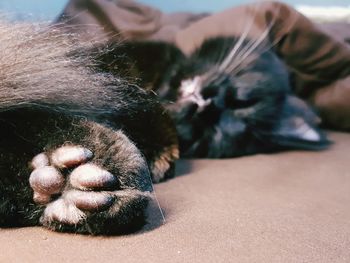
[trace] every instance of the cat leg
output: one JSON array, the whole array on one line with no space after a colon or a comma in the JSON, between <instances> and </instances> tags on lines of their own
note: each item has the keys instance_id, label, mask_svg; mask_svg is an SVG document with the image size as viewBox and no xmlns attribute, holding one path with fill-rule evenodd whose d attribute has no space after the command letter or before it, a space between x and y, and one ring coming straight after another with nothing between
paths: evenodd
<instances>
[{"instance_id":1,"label":"cat leg","mask_svg":"<svg viewBox=\"0 0 350 263\"><path fill-rule=\"evenodd\" d=\"M30 177L30 183L34 193L34 201L40 206L44 206L44 211L40 219L41 224L53 230L95 234L116 234L134 231L145 224L145 211L151 195L152 183L147 162L139 150L122 131L115 131L101 125L89 122L88 126L90 135L82 141L81 145L68 144L41 154L33 159L33 165L34 169Z\"/></svg>"},{"instance_id":2,"label":"cat leg","mask_svg":"<svg viewBox=\"0 0 350 263\"><path fill-rule=\"evenodd\" d=\"M158 137L154 142L159 145L152 155L146 155L149 162L150 170L153 182L157 183L173 177L174 177L175 173L175 162L179 157L180 153L179 150L178 137L176 129L173 120L168 113L162 108L161 109L157 115L158 120L156 124L153 124L152 128L154 135ZM149 140L153 140L150 137Z\"/></svg>"},{"instance_id":3,"label":"cat leg","mask_svg":"<svg viewBox=\"0 0 350 263\"><path fill-rule=\"evenodd\" d=\"M13 199L7 194L3 192L0 192L0 227L7 227L11 226L16 225L15 221L17 213L16 214L17 209L15 200Z\"/></svg>"},{"instance_id":4,"label":"cat leg","mask_svg":"<svg viewBox=\"0 0 350 263\"><path fill-rule=\"evenodd\" d=\"M42 207L36 205L31 199L31 191L29 187L24 185L7 186L6 187L0 183L0 228L20 227L25 226L32 226L37 225L39 218L43 211Z\"/></svg>"}]
</instances>

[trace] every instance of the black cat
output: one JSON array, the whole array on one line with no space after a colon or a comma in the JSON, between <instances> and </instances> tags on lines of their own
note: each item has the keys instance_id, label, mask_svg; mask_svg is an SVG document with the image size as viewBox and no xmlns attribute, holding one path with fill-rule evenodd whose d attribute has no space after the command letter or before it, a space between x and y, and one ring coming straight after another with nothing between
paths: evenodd
<instances>
[{"instance_id":1,"label":"black cat","mask_svg":"<svg viewBox=\"0 0 350 263\"><path fill-rule=\"evenodd\" d=\"M170 44L144 42L119 45L108 45L98 49L84 43L78 44L55 30L43 31L27 26L14 26L3 24L0 28L1 45L0 76L0 226L43 225L55 230L97 234L113 234L130 232L142 226L145 221L145 211L152 188L151 176L155 183L173 175L174 161L178 158L177 136L172 120L153 93L157 93L175 121L183 156L193 157L229 157L292 148L321 149L329 145L326 137L317 128L317 117L305 103L291 94L289 75L284 65L272 51L256 50L249 54L249 42L245 42L235 51L237 40L232 38L218 38L207 41L189 57ZM139 83L144 89L121 80L120 75L129 81L139 77Z\"/></svg>"},{"instance_id":2,"label":"black cat","mask_svg":"<svg viewBox=\"0 0 350 263\"><path fill-rule=\"evenodd\" d=\"M128 74L132 73L140 79L140 85L156 92L175 120L180 142L180 151L182 156L193 157L226 158L262 152L270 152L288 149L304 149L317 150L325 148L330 144L325 135L318 127L320 120L310 107L292 93L291 78L287 68L273 50L264 45L256 46L253 51L254 41L250 41L227 37L218 37L206 41L189 56L185 56L178 48L171 44L156 42L140 42L126 43L114 49L113 45L97 60L101 60L100 69L114 73L121 73L120 69L128 68Z\"/></svg>"}]
</instances>

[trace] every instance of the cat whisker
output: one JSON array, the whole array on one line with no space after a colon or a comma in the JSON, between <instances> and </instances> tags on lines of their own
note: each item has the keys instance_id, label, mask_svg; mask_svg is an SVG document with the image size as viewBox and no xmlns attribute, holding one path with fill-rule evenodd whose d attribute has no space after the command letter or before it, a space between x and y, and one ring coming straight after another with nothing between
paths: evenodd
<instances>
[{"instance_id":1,"label":"cat whisker","mask_svg":"<svg viewBox=\"0 0 350 263\"><path fill-rule=\"evenodd\" d=\"M274 47L280 42L283 37L283 35L279 36L278 38L274 37L272 42L270 38L268 38L268 37L274 24L276 24L276 18L269 23L269 24L267 28L251 47L245 49L247 50L245 54L241 56L241 59L232 66L230 71L227 73L235 74L243 68L241 67L245 67L249 65L262 54L267 51L272 49ZM296 22L297 18L295 15L295 18L293 22L288 25L289 28L292 28ZM250 57L249 61L245 61L249 57ZM284 31L286 32L290 31L288 29ZM256 52L254 55L252 54L255 50ZM269 41L264 41L264 39L266 39ZM247 62L245 63L243 65L243 62ZM238 54L237 57L239 56Z\"/></svg>"},{"instance_id":2,"label":"cat whisker","mask_svg":"<svg viewBox=\"0 0 350 263\"><path fill-rule=\"evenodd\" d=\"M226 58L221 64L219 67L220 72L221 71L224 71L232 62L237 52L242 45L248 34L251 27L253 23L253 21L252 19L250 24L249 22L248 28L247 26L243 33L235 44L234 46Z\"/></svg>"},{"instance_id":3,"label":"cat whisker","mask_svg":"<svg viewBox=\"0 0 350 263\"><path fill-rule=\"evenodd\" d=\"M220 72L221 71L224 71L231 65L235 58L239 49L241 48L244 42L247 38L248 34L250 31L253 25L257 12L258 5L255 5L255 14L252 19L250 19L243 30L243 31L240 37L231 50L225 59L221 64L219 67Z\"/></svg>"},{"instance_id":4,"label":"cat whisker","mask_svg":"<svg viewBox=\"0 0 350 263\"><path fill-rule=\"evenodd\" d=\"M256 39L252 39L245 43L244 48L241 49L231 61L231 64L227 66L226 72L230 74L237 67L248 57L252 54L252 52L256 50L260 45L267 37L269 33L274 21L273 21L269 23L268 28L264 31L262 33L260 37ZM250 29L254 23L258 10L256 9L260 6L257 4L255 4L254 7L255 14L254 15L250 21ZM235 58L236 60L233 59Z\"/></svg>"},{"instance_id":5,"label":"cat whisker","mask_svg":"<svg viewBox=\"0 0 350 263\"><path fill-rule=\"evenodd\" d=\"M242 54L238 61L236 61L230 65L229 72L233 72L236 68L240 66L242 62L254 52L263 42L267 37L270 31L271 27L271 25L268 26L268 27L256 41L253 41L251 45L249 46L248 47L246 52Z\"/></svg>"},{"instance_id":6,"label":"cat whisker","mask_svg":"<svg viewBox=\"0 0 350 263\"><path fill-rule=\"evenodd\" d=\"M245 51L247 47L245 44L244 46L244 41L246 41L248 35L253 25L255 18L257 14L259 5L257 4L255 5L254 6L254 14L253 18L246 21L245 26L239 38L229 52L225 59L221 58L226 54L227 50L226 46L224 46L219 54L217 62L222 61L219 65L215 65L212 69L203 76L203 79L208 83L212 83L217 77L217 72L229 72L228 67L233 64L235 60L242 52L247 52ZM248 45L249 48L250 43L254 41L250 41L249 40Z\"/></svg>"}]
</instances>

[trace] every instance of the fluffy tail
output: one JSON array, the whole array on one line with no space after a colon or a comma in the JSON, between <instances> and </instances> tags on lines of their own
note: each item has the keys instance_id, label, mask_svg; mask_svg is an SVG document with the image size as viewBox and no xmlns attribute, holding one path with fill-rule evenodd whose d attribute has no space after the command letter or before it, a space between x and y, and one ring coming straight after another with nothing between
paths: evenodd
<instances>
[{"instance_id":1,"label":"fluffy tail","mask_svg":"<svg viewBox=\"0 0 350 263\"><path fill-rule=\"evenodd\" d=\"M102 73L96 73L92 68L94 60L86 54L82 55L82 51L89 49L93 43L83 43L76 41L72 35L64 34L57 29L47 26L28 24L10 24L0 20L0 112L16 107L23 107L23 105L38 105L58 108L64 106L65 111L74 110L98 111L104 109L103 105L109 100L111 90L103 88L113 83L114 87L125 85L120 80Z\"/></svg>"}]
</instances>

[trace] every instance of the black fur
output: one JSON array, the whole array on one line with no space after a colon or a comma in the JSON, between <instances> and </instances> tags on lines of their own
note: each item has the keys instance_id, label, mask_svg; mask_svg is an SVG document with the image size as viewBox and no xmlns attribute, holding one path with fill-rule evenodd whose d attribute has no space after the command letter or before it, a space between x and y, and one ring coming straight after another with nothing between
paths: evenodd
<instances>
[{"instance_id":1,"label":"black fur","mask_svg":"<svg viewBox=\"0 0 350 263\"><path fill-rule=\"evenodd\" d=\"M88 43L79 43L59 31L40 29L27 25L12 25L0 22L0 48L2 55L0 59L0 227L43 225L53 230L97 234L117 234L129 232L142 227L146 220L145 210L151 197L152 181L158 182L174 175L174 163L178 155L177 135L172 119L153 93L134 85L129 84L118 76L98 72L93 66L95 62L87 50L92 46ZM65 145L84 147L93 153L93 157L87 161L112 174L117 182L110 188L108 184L89 189L77 189L70 180L70 174L77 167L62 168L55 165L51 154ZM59 193L51 192L47 194L50 199L42 203L33 200L34 192L30 184L31 173L40 169L30 165L33 157L44 152L50 161L45 166L56 170L64 176L64 184ZM96 208L78 208L77 199L68 198L70 193L86 196L92 200L90 204L94 205L94 197L104 195L109 196ZM40 173L42 191L50 191L50 187L45 187L46 183L60 183L50 181L45 173ZM98 174L93 184L98 185L101 179Z\"/></svg>"}]
</instances>

